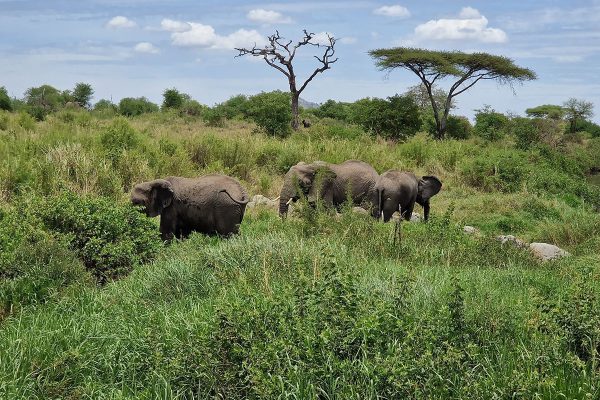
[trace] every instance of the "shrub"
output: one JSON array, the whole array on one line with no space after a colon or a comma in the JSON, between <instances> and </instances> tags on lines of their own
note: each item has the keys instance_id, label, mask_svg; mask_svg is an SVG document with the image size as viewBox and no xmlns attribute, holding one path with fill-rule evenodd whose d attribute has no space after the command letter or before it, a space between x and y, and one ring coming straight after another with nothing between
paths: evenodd
<instances>
[{"instance_id":1,"label":"shrub","mask_svg":"<svg viewBox=\"0 0 600 400\"><path fill-rule=\"evenodd\" d=\"M201 116L203 112L207 107L195 100L186 100L182 105L180 109L180 113L183 115L194 116L194 117Z\"/></svg>"},{"instance_id":2,"label":"shrub","mask_svg":"<svg viewBox=\"0 0 600 400\"><path fill-rule=\"evenodd\" d=\"M600 125L599 125L588 120L578 120L575 125L575 131L580 132L585 132L589 133L592 137L600 137Z\"/></svg>"},{"instance_id":3,"label":"shrub","mask_svg":"<svg viewBox=\"0 0 600 400\"><path fill-rule=\"evenodd\" d=\"M517 152L505 151L495 151L481 154L465 161L461 167L461 174L467 183L475 187L488 191L514 192L520 189L522 183L526 176L527 172L526 164L522 154Z\"/></svg>"},{"instance_id":4,"label":"shrub","mask_svg":"<svg viewBox=\"0 0 600 400\"><path fill-rule=\"evenodd\" d=\"M254 96L250 97L248 107L248 114L255 123L269 135L280 137L286 137L290 132L290 126L292 119L290 104L290 94L279 91L264 92Z\"/></svg>"},{"instance_id":5,"label":"shrub","mask_svg":"<svg viewBox=\"0 0 600 400\"><path fill-rule=\"evenodd\" d=\"M173 109L177 109L181 108L185 101L188 96L179 92L177 89L174 88L170 89L166 89L163 93L163 99L162 108L163 110L171 108Z\"/></svg>"},{"instance_id":6,"label":"shrub","mask_svg":"<svg viewBox=\"0 0 600 400\"><path fill-rule=\"evenodd\" d=\"M244 117L248 115L248 109L250 105L249 98L244 95L240 94L230 98L226 101L219 105L220 110L226 119L232 119L236 117Z\"/></svg>"},{"instance_id":7,"label":"shrub","mask_svg":"<svg viewBox=\"0 0 600 400\"><path fill-rule=\"evenodd\" d=\"M8 112L0 110L0 130L8 130L10 123L10 115Z\"/></svg>"},{"instance_id":8,"label":"shrub","mask_svg":"<svg viewBox=\"0 0 600 400\"><path fill-rule=\"evenodd\" d=\"M341 121L350 121L350 110L351 106L349 103L337 102L333 100L328 100L317 108L312 111L313 114L320 118L330 118Z\"/></svg>"},{"instance_id":9,"label":"shrub","mask_svg":"<svg viewBox=\"0 0 600 400\"><path fill-rule=\"evenodd\" d=\"M137 134L133 127L126 120L122 118L115 119L111 125L104 130L100 137L100 142L110 158L114 160L125 150L133 149L139 143L139 139Z\"/></svg>"},{"instance_id":10,"label":"shrub","mask_svg":"<svg viewBox=\"0 0 600 400\"><path fill-rule=\"evenodd\" d=\"M84 198L68 192L58 196L44 200L36 208L36 212L47 230L57 234L79 257L87 268L101 283L124 275L137 266L153 259L161 246L158 230L153 222L135 208L129 206L117 205L114 201L102 198Z\"/></svg>"},{"instance_id":11,"label":"shrub","mask_svg":"<svg viewBox=\"0 0 600 400\"><path fill-rule=\"evenodd\" d=\"M5 87L1 85L0 90L0 110L12 111L13 109L12 102L9 96Z\"/></svg>"},{"instance_id":12,"label":"shrub","mask_svg":"<svg viewBox=\"0 0 600 400\"><path fill-rule=\"evenodd\" d=\"M0 280L0 318L26 305L45 302L58 294L65 288L74 284L84 284L92 282L91 275L85 269L80 260L64 244L55 240L48 239L33 243L23 242L14 251L10 277Z\"/></svg>"},{"instance_id":13,"label":"shrub","mask_svg":"<svg viewBox=\"0 0 600 400\"><path fill-rule=\"evenodd\" d=\"M352 115L352 122L359 124L366 130L376 135L391 139L405 139L414 135L419 129L421 125L421 121L418 108L411 97L396 95L386 99L368 98L359 100L351 105Z\"/></svg>"},{"instance_id":14,"label":"shrub","mask_svg":"<svg viewBox=\"0 0 600 400\"><path fill-rule=\"evenodd\" d=\"M225 123L225 115L224 110L218 106L211 108L206 108L202 113L202 117L205 122L208 126L217 127L223 127Z\"/></svg>"},{"instance_id":15,"label":"shrub","mask_svg":"<svg viewBox=\"0 0 600 400\"><path fill-rule=\"evenodd\" d=\"M32 131L35 129L36 123L35 119L28 113L24 112L20 112L18 117L17 120L18 125L22 127L24 130L28 131Z\"/></svg>"},{"instance_id":16,"label":"shrub","mask_svg":"<svg viewBox=\"0 0 600 400\"><path fill-rule=\"evenodd\" d=\"M467 117L461 116L456 116L450 115L447 120L446 133L446 137L453 139L466 139L470 137L472 129L472 126L470 122ZM435 122L433 125L434 131L433 135L435 136Z\"/></svg>"},{"instance_id":17,"label":"shrub","mask_svg":"<svg viewBox=\"0 0 600 400\"><path fill-rule=\"evenodd\" d=\"M476 110L474 132L480 136L487 140L494 141L503 137L505 132L504 131L509 122L508 117L503 114L497 112L488 105L487 105L482 109Z\"/></svg>"},{"instance_id":18,"label":"shrub","mask_svg":"<svg viewBox=\"0 0 600 400\"><path fill-rule=\"evenodd\" d=\"M144 96L139 98L124 98L120 101L118 106L120 114L127 116L135 116L147 113L155 112L159 110L158 106L148 100Z\"/></svg>"}]
</instances>

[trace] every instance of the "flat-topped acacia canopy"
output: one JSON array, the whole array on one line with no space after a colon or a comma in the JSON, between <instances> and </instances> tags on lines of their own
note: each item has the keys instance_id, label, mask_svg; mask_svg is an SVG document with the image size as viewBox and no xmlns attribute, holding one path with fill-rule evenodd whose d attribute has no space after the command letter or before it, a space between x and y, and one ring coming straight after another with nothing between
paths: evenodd
<instances>
[{"instance_id":1,"label":"flat-topped acacia canopy","mask_svg":"<svg viewBox=\"0 0 600 400\"><path fill-rule=\"evenodd\" d=\"M415 48L401 47L371 50L369 54L374 58L379 69L390 71L397 68L403 68L411 71L418 76L426 88L430 97L436 122L437 138L443 139L452 98L467 90L480 80L495 80L502 84L509 84L536 79L536 74L532 70L515 65L511 58L483 53L467 53L456 51L439 51ZM441 116L432 95L432 87L436 80L452 76L458 78L451 86L445 103L443 115Z\"/></svg>"}]
</instances>

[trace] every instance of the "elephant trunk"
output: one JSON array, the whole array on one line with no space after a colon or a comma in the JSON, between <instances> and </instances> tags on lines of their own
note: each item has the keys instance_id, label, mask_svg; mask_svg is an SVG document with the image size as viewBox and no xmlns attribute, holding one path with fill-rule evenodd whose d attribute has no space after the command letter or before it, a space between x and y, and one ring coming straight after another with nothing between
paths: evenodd
<instances>
[{"instance_id":1,"label":"elephant trunk","mask_svg":"<svg viewBox=\"0 0 600 400\"><path fill-rule=\"evenodd\" d=\"M286 181L281 191L279 201L279 215L282 217L286 215L288 211L289 207L289 203L294 199L296 194L292 187L291 182Z\"/></svg>"}]
</instances>

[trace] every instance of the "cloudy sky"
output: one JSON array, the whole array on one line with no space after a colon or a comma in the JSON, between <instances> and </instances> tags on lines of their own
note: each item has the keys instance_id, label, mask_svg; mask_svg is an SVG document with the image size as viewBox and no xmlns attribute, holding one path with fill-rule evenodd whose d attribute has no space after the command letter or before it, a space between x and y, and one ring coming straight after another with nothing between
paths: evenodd
<instances>
[{"instance_id":1,"label":"cloudy sky","mask_svg":"<svg viewBox=\"0 0 600 400\"><path fill-rule=\"evenodd\" d=\"M95 101L110 97L116 102L124 97L141 95L160 103L163 89L175 87L209 106L239 93L251 94L277 89L287 90L285 77L256 58L235 58L234 47L264 43L266 36L278 29L285 38L299 40L304 29L324 36L326 31L339 39L336 48L339 60L332 69L317 77L301 96L309 101L322 102L328 99L351 101L364 97L385 97L400 93L419 81L412 73L398 70L387 76L376 69L367 51L374 48L404 46L467 51L483 51L507 56L538 73L539 79L511 89L491 82L481 82L458 98L458 113L472 117L473 110L487 104L500 111L521 114L525 108L548 103L560 104L571 96L592 101L596 106L595 122L600 120L600 0L541 1L537 0L473 1L439 0L390 2L372 1L289 1L271 2L228 0L217 1L185 0L0 0L0 86L5 86L11 95L21 97L27 88L47 83L62 89L72 88L77 81L91 83L95 90ZM301 74L307 74L314 65L313 49L306 47L297 60Z\"/></svg>"}]
</instances>

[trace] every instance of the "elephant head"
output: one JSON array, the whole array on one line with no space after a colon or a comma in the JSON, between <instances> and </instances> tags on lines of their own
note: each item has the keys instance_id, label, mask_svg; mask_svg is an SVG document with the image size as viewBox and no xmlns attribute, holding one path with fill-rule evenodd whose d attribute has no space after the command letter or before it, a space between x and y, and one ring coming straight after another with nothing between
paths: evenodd
<instances>
[{"instance_id":1,"label":"elephant head","mask_svg":"<svg viewBox=\"0 0 600 400\"><path fill-rule=\"evenodd\" d=\"M287 214L289 203L297 200L302 196L306 197L310 203L314 203L318 197L327 201L332 195L332 188L336 175L326 163L321 161L317 161L310 164L301 162L291 167L284 177L284 183L280 195L279 213L282 217Z\"/></svg>"},{"instance_id":2,"label":"elephant head","mask_svg":"<svg viewBox=\"0 0 600 400\"><path fill-rule=\"evenodd\" d=\"M430 207L429 202L430 198L435 195L441 190L442 184L438 178L434 176L422 176L418 181L418 193L416 198L416 202L423 207L424 211L424 220L428 220Z\"/></svg>"},{"instance_id":3,"label":"elephant head","mask_svg":"<svg viewBox=\"0 0 600 400\"><path fill-rule=\"evenodd\" d=\"M137 206L141 206L146 215L150 217L155 217L161 214L165 208L171 206L174 198L174 193L172 185L169 181L162 179L157 179L152 181L140 183L133 188L131 195L131 203Z\"/></svg>"}]
</instances>

